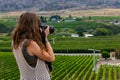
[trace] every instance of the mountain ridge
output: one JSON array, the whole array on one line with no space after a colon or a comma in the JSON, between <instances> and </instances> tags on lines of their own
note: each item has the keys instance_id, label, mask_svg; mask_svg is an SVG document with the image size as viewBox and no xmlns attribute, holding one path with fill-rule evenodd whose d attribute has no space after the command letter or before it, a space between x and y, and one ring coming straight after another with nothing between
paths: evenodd
<instances>
[{"instance_id":1,"label":"mountain ridge","mask_svg":"<svg viewBox=\"0 0 120 80\"><path fill-rule=\"evenodd\" d=\"M84 9L99 8L120 8L120 0L9 0L11 1L7 0L0 0L0 12L16 11L32 10L35 11L45 11L60 10L74 8Z\"/></svg>"}]
</instances>

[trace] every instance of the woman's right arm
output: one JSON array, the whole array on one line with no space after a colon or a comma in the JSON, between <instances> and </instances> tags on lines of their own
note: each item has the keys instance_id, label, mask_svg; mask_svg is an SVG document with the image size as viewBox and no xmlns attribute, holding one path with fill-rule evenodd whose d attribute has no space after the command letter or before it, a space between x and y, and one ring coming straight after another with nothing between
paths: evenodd
<instances>
[{"instance_id":1,"label":"woman's right arm","mask_svg":"<svg viewBox=\"0 0 120 80\"><path fill-rule=\"evenodd\" d=\"M35 55L39 58L46 61L51 62L55 61L55 58L53 50L49 42L47 40L46 45L46 49L48 50L42 50L36 42L31 40L28 46L27 47L28 54L29 52L31 55Z\"/></svg>"}]
</instances>

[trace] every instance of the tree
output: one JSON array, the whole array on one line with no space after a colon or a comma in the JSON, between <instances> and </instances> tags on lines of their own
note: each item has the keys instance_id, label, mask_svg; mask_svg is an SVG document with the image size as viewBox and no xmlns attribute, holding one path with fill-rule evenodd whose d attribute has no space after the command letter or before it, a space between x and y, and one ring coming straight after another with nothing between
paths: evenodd
<instances>
[{"instance_id":1,"label":"tree","mask_svg":"<svg viewBox=\"0 0 120 80\"><path fill-rule=\"evenodd\" d=\"M102 51L102 57L106 59L110 57L110 53L107 51Z\"/></svg>"},{"instance_id":2,"label":"tree","mask_svg":"<svg viewBox=\"0 0 120 80\"><path fill-rule=\"evenodd\" d=\"M63 19L58 15L53 15L50 17L50 21L52 21L52 19L58 20L56 21Z\"/></svg>"},{"instance_id":3,"label":"tree","mask_svg":"<svg viewBox=\"0 0 120 80\"><path fill-rule=\"evenodd\" d=\"M106 28L96 28L93 33L94 35L98 36L102 36L109 35L109 30Z\"/></svg>"},{"instance_id":4,"label":"tree","mask_svg":"<svg viewBox=\"0 0 120 80\"><path fill-rule=\"evenodd\" d=\"M40 16L40 19L42 23L47 23L46 17L42 16Z\"/></svg>"},{"instance_id":5,"label":"tree","mask_svg":"<svg viewBox=\"0 0 120 80\"><path fill-rule=\"evenodd\" d=\"M80 26L78 26L78 28L77 26L75 30L78 32L76 33L80 35L78 36L83 36L84 34L82 33L86 31L86 29L84 27Z\"/></svg>"},{"instance_id":6,"label":"tree","mask_svg":"<svg viewBox=\"0 0 120 80\"><path fill-rule=\"evenodd\" d=\"M90 17L89 15L88 19L92 19L91 15Z\"/></svg>"},{"instance_id":7,"label":"tree","mask_svg":"<svg viewBox=\"0 0 120 80\"><path fill-rule=\"evenodd\" d=\"M72 15L69 15L69 18L72 18Z\"/></svg>"},{"instance_id":8,"label":"tree","mask_svg":"<svg viewBox=\"0 0 120 80\"><path fill-rule=\"evenodd\" d=\"M83 19L79 18L76 18L76 21L81 21Z\"/></svg>"}]
</instances>

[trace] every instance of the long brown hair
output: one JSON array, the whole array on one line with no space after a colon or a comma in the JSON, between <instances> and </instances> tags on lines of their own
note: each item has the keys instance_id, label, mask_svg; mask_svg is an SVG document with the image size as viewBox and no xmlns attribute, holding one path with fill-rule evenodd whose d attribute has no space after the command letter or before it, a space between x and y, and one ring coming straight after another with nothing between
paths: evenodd
<instances>
[{"instance_id":1,"label":"long brown hair","mask_svg":"<svg viewBox=\"0 0 120 80\"><path fill-rule=\"evenodd\" d=\"M39 46L43 49L45 49L45 47L43 43L42 43L40 28L39 26L41 25L39 17L34 13L28 12L26 12L21 15L15 28L13 31L12 35L13 45L13 46L16 50L20 44L23 40L27 38L28 39L36 41Z\"/></svg>"}]
</instances>

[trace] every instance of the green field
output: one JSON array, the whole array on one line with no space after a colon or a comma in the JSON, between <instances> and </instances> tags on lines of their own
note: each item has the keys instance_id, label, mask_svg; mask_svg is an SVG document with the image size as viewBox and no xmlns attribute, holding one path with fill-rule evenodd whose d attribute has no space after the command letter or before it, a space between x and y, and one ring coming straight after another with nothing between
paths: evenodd
<instances>
[{"instance_id":1,"label":"green field","mask_svg":"<svg viewBox=\"0 0 120 80\"><path fill-rule=\"evenodd\" d=\"M81 52L85 50L85 51L89 49L90 48L98 49L103 50L114 50L120 48L120 43L119 45L120 40L120 36L119 35L117 36L107 36L101 37L103 36L99 37L92 37L88 38L82 37L77 38L67 37L59 37L55 36L49 37L49 40L55 52L61 52L59 51L64 52L72 52L76 51L77 52ZM7 52L11 51L11 40L9 36L0 36L0 51L6 51L4 52L8 51ZM53 45L53 42L53 38L55 38L55 41Z\"/></svg>"},{"instance_id":2,"label":"green field","mask_svg":"<svg viewBox=\"0 0 120 80\"><path fill-rule=\"evenodd\" d=\"M7 28L14 27L16 23L17 22L12 20L6 21L0 20L0 24L4 24Z\"/></svg>"},{"instance_id":3,"label":"green field","mask_svg":"<svg viewBox=\"0 0 120 80\"><path fill-rule=\"evenodd\" d=\"M54 45L53 43L53 48L58 49L87 49L91 48L100 49L112 49L119 48L120 46L119 44L120 40L120 36L105 36L103 37L93 37L87 38L83 37L75 38L68 37L67 39L66 37L64 38L60 37L56 38L55 43Z\"/></svg>"},{"instance_id":4,"label":"green field","mask_svg":"<svg viewBox=\"0 0 120 80\"><path fill-rule=\"evenodd\" d=\"M55 62L53 62L53 65L54 69L52 73L50 74L52 74L51 78L53 79L51 80L119 80L120 78L120 66L117 67L113 66L109 66L105 65L103 66L101 65L97 73L94 73L93 68L93 57L92 55L88 55L72 56L65 56L57 55L56 58ZM10 52L0 52L0 80L19 80L19 76L20 74L14 57L12 53ZM96 58L97 60L97 57Z\"/></svg>"}]
</instances>

